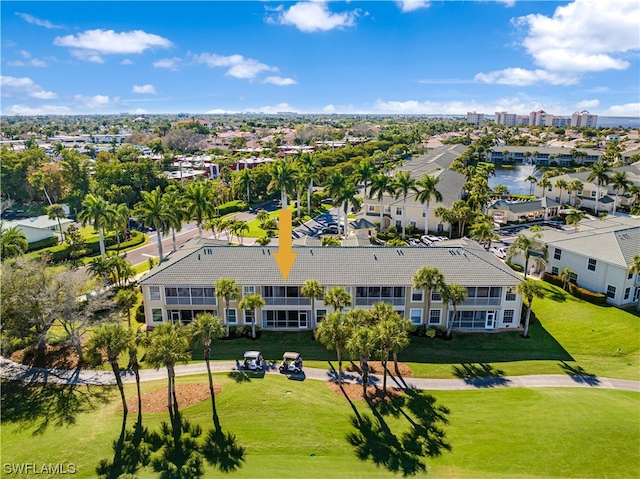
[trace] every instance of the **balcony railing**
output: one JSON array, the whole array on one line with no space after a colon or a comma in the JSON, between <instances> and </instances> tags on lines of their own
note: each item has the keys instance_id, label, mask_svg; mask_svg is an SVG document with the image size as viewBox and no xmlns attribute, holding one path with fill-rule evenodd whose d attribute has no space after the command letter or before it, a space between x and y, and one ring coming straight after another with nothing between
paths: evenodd
<instances>
[{"instance_id":1,"label":"balcony railing","mask_svg":"<svg viewBox=\"0 0 640 479\"><path fill-rule=\"evenodd\" d=\"M463 306L485 306L489 305L494 306L499 306L501 303L501 298L469 298L460 304Z\"/></svg>"},{"instance_id":2,"label":"balcony railing","mask_svg":"<svg viewBox=\"0 0 640 479\"><path fill-rule=\"evenodd\" d=\"M276 298L270 297L272 298L266 297L268 298L263 298L265 302L265 305L270 306L310 306L312 301L308 298Z\"/></svg>"},{"instance_id":3,"label":"balcony railing","mask_svg":"<svg viewBox=\"0 0 640 479\"><path fill-rule=\"evenodd\" d=\"M405 298L355 298L355 306L372 306L376 303L382 302L390 304L394 306L405 306Z\"/></svg>"}]
</instances>

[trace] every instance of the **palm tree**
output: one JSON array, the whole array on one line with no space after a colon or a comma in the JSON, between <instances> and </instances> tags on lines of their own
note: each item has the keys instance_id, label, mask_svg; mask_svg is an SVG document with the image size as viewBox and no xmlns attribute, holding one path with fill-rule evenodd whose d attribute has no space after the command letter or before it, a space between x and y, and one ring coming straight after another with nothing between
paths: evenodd
<instances>
[{"instance_id":1,"label":"palm tree","mask_svg":"<svg viewBox=\"0 0 640 479\"><path fill-rule=\"evenodd\" d=\"M441 202L443 198L441 193L436 188L440 180L440 177L434 177L424 174L423 178L415 183L419 189L416 199L422 204L425 204L425 234L429 234L430 201L434 199L438 202Z\"/></svg>"},{"instance_id":2,"label":"palm tree","mask_svg":"<svg viewBox=\"0 0 640 479\"><path fill-rule=\"evenodd\" d=\"M11 257L25 253L28 249L28 240L26 236L22 231L17 229L17 227L12 227L4 229L0 223L0 257L3 259Z\"/></svg>"},{"instance_id":3,"label":"palm tree","mask_svg":"<svg viewBox=\"0 0 640 479\"><path fill-rule=\"evenodd\" d=\"M533 192L533 188L536 183L538 179L533 175L530 175L526 177L524 181L526 182L530 182L530 187L529 196L532 196Z\"/></svg>"},{"instance_id":4,"label":"palm tree","mask_svg":"<svg viewBox=\"0 0 640 479\"><path fill-rule=\"evenodd\" d=\"M339 247L343 245L342 244L340 240L336 237L330 236L326 236L324 237L323 237L321 242L321 246L335 247Z\"/></svg>"},{"instance_id":5,"label":"palm tree","mask_svg":"<svg viewBox=\"0 0 640 479\"><path fill-rule=\"evenodd\" d=\"M524 279L527 280L528 267L529 259L532 253L532 252L540 250L536 246L536 240L540 238L543 234L539 233L535 233L533 236L529 237L519 232L508 250L508 255L507 259L510 260L513 255L520 253L525 257L524 274Z\"/></svg>"},{"instance_id":6,"label":"palm tree","mask_svg":"<svg viewBox=\"0 0 640 479\"><path fill-rule=\"evenodd\" d=\"M574 226L574 232L577 232L579 227L580 221L586 217L586 214L580 210L573 209L570 213L566 215L565 220L568 225Z\"/></svg>"},{"instance_id":7,"label":"palm tree","mask_svg":"<svg viewBox=\"0 0 640 479\"><path fill-rule=\"evenodd\" d=\"M219 423L216 408L213 380L210 365L210 361L211 345L212 341L220 338L224 335L225 330L219 318L214 316L210 313L198 313L192 325L192 331L194 336L202 340L203 348L203 353L208 375L210 393L212 402L212 416L216 429L219 429Z\"/></svg>"},{"instance_id":8,"label":"palm tree","mask_svg":"<svg viewBox=\"0 0 640 479\"><path fill-rule=\"evenodd\" d=\"M317 280L309 279L303 285L300 292L305 297L311 299L312 305L312 314L313 316L314 332L318 326L317 322L315 306L315 301L323 299L324 293L324 289Z\"/></svg>"},{"instance_id":9,"label":"palm tree","mask_svg":"<svg viewBox=\"0 0 640 479\"><path fill-rule=\"evenodd\" d=\"M327 315L318 326L316 333L316 339L328 349L336 351L338 364L338 384L342 385L342 354L346 347L347 339L349 335L349 331L342 314L336 311Z\"/></svg>"},{"instance_id":10,"label":"palm tree","mask_svg":"<svg viewBox=\"0 0 640 479\"><path fill-rule=\"evenodd\" d=\"M397 352L409 345L409 338L408 333L411 327L411 321L402 317L389 303L382 302L374 304L371 314L376 323L375 328L375 336L379 343L380 349L383 354L383 367L384 371L383 384L383 389L386 393L386 381L388 369L387 367L390 353L393 353L394 358L395 372L399 375L397 356Z\"/></svg>"},{"instance_id":11,"label":"palm tree","mask_svg":"<svg viewBox=\"0 0 640 479\"><path fill-rule=\"evenodd\" d=\"M254 180L248 168L245 168L239 172L236 177L237 185L238 183L238 188L246 192L247 203L250 203L250 187L254 184Z\"/></svg>"},{"instance_id":12,"label":"palm tree","mask_svg":"<svg viewBox=\"0 0 640 479\"><path fill-rule=\"evenodd\" d=\"M104 324L95 329L92 336L88 342L88 356L94 358L95 362L102 362L102 357L106 356L107 360L111 366L121 397L125 417L128 411L121 375L118 359L121 354L128 350L131 340L131 332L119 324Z\"/></svg>"},{"instance_id":13,"label":"palm tree","mask_svg":"<svg viewBox=\"0 0 640 479\"><path fill-rule=\"evenodd\" d=\"M331 287L327 292L324 297L324 303L332 306L335 311L342 312L343 307L349 307L351 304L351 295L342 287Z\"/></svg>"},{"instance_id":14,"label":"palm tree","mask_svg":"<svg viewBox=\"0 0 640 479\"><path fill-rule=\"evenodd\" d=\"M164 366L167 368L168 378L167 397L168 401L167 405L170 415L176 415L178 412L178 406L175 387L175 365L180 362L187 362L191 359L190 344L191 333L180 323L175 324L169 323L164 323L159 325L151 332L149 344L146 355L146 362L153 368L158 368Z\"/></svg>"},{"instance_id":15,"label":"palm tree","mask_svg":"<svg viewBox=\"0 0 640 479\"><path fill-rule=\"evenodd\" d=\"M62 241L63 238L63 231L62 231L60 219L66 218L66 212L61 204L53 204L46 208L47 214L49 219L56 219L58 224L58 232Z\"/></svg>"},{"instance_id":16,"label":"palm tree","mask_svg":"<svg viewBox=\"0 0 640 479\"><path fill-rule=\"evenodd\" d=\"M371 180L370 191L369 190L370 197L376 197L380 204L380 209L379 213L380 217L380 224L379 229L381 233L384 228L383 216L384 214L384 199L385 193L394 196L395 194L395 187L392 178L384 174L380 173L373 176Z\"/></svg>"},{"instance_id":17,"label":"palm tree","mask_svg":"<svg viewBox=\"0 0 640 479\"><path fill-rule=\"evenodd\" d=\"M470 234L472 238L484 244L485 249L488 250L491 246L491 241L499 239L499 236L494 232L494 224L485 219L476 223L471 227Z\"/></svg>"},{"instance_id":18,"label":"palm tree","mask_svg":"<svg viewBox=\"0 0 640 479\"><path fill-rule=\"evenodd\" d=\"M378 343L377 332L368 325L358 325L353 328L346 342L346 349L352 354L360 359L360 365L362 373L363 397L367 397L367 392L369 372L368 362L372 354L377 348ZM348 313L353 313L359 310L353 310Z\"/></svg>"},{"instance_id":19,"label":"palm tree","mask_svg":"<svg viewBox=\"0 0 640 479\"><path fill-rule=\"evenodd\" d=\"M136 292L132 289L126 288L128 289L121 289L116 293L115 300L116 304L125 312L126 312L128 327L131 328L131 309L137 302L138 296Z\"/></svg>"},{"instance_id":20,"label":"palm tree","mask_svg":"<svg viewBox=\"0 0 640 479\"><path fill-rule=\"evenodd\" d=\"M186 216L196 221L198 225L198 234L202 237L202 225L206 218L214 217L215 209L213 199L213 192L209 184L202 181L188 183L184 194L184 198L186 205Z\"/></svg>"},{"instance_id":21,"label":"palm tree","mask_svg":"<svg viewBox=\"0 0 640 479\"><path fill-rule=\"evenodd\" d=\"M610 182L610 178L608 174L611 172L611 167L607 164L603 162L595 162L591 167L591 172L586 180L590 182L595 180L596 184L595 207L594 209L596 217L598 214L598 204L600 193L600 189L601 185L605 185Z\"/></svg>"},{"instance_id":22,"label":"palm tree","mask_svg":"<svg viewBox=\"0 0 640 479\"><path fill-rule=\"evenodd\" d=\"M614 173L613 177L611 178L610 183L612 185L616 192L615 200L613 210L613 214L615 215L617 207L620 192L626 192L632 184L628 178L626 172L621 172L619 171Z\"/></svg>"},{"instance_id":23,"label":"palm tree","mask_svg":"<svg viewBox=\"0 0 640 479\"><path fill-rule=\"evenodd\" d=\"M156 229L159 260L163 261L162 234L166 231L168 223L169 213L168 209L164 201L160 187L150 192L142 191L141 193L143 200L137 204L134 211L136 216L141 223L146 226L154 226Z\"/></svg>"},{"instance_id":24,"label":"palm tree","mask_svg":"<svg viewBox=\"0 0 640 479\"><path fill-rule=\"evenodd\" d=\"M448 236L451 240L452 230L452 226L456 221L456 217L455 213L452 208L450 209L441 206L437 207L434 213L436 217L442 219L440 220L448 224Z\"/></svg>"},{"instance_id":25,"label":"palm tree","mask_svg":"<svg viewBox=\"0 0 640 479\"><path fill-rule=\"evenodd\" d=\"M78 215L78 219L82 222L83 226L88 223L92 223L94 227L98 232L101 256L105 257L104 229L107 225L112 223L115 215L113 208L106 200L99 196L89 193L85 197L82 203L83 208Z\"/></svg>"},{"instance_id":26,"label":"palm tree","mask_svg":"<svg viewBox=\"0 0 640 479\"><path fill-rule=\"evenodd\" d=\"M442 300L446 303L451 303L453 310L453 317L448 320L446 336L451 338L451 333L456 319L457 313L456 306L466 300L467 296L467 290L466 288L454 283L455 284L446 285L441 291Z\"/></svg>"},{"instance_id":27,"label":"palm tree","mask_svg":"<svg viewBox=\"0 0 640 479\"><path fill-rule=\"evenodd\" d=\"M248 294L240 301L239 306L239 310L251 310L253 313L253 318L251 326L252 328L252 338L256 339L256 324L258 316L258 308L262 307L266 304L263 298L260 294Z\"/></svg>"},{"instance_id":28,"label":"palm tree","mask_svg":"<svg viewBox=\"0 0 640 479\"><path fill-rule=\"evenodd\" d=\"M113 207L114 211L114 218L113 220L114 228L116 231L118 243L118 252L120 248L121 239L123 242L127 238L129 221L131 215L131 211L128 206L124 203L119 203ZM122 232L122 239L119 233Z\"/></svg>"},{"instance_id":29,"label":"palm tree","mask_svg":"<svg viewBox=\"0 0 640 479\"><path fill-rule=\"evenodd\" d=\"M345 239L348 235L348 222L349 204L357 212L360 208L362 200L358 195L358 191L356 186L354 183L347 181L343 188L338 192L334 199L336 204L343 206L344 218L343 224L344 228L343 232Z\"/></svg>"},{"instance_id":30,"label":"palm tree","mask_svg":"<svg viewBox=\"0 0 640 479\"><path fill-rule=\"evenodd\" d=\"M560 273L559 277L560 277L563 282L563 289L565 290L567 289L567 285L570 280L575 273L567 267L565 267Z\"/></svg>"},{"instance_id":31,"label":"palm tree","mask_svg":"<svg viewBox=\"0 0 640 479\"><path fill-rule=\"evenodd\" d=\"M432 292L437 291L441 291L445 285L445 278L444 276L437 267L427 267L425 266L418 270L413 276L413 287L416 289L422 289L425 295L424 302L423 317L425 324L428 322L428 315L430 314L431 296Z\"/></svg>"},{"instance_id":32,"label":"palm tree","mask_svg":"<svg viewBox=\"0 0 640 479\"><path fill-rule=\"evenodd\" d=\"M317 162L313 158L311 154L305 152L299 157L300 169L299 173L301 180L308 182L307 193L307 214L311 216L311 195L313 191L314 183L317 177L319 167Z\"/></svg>"},{"instance_id":33,"label":"palm tree","mask_svg":"<svg viewBox=\"0 0 640 479\"><path fill-rule=\"evenodd\" d=\"M525 325L522 337L525 338L529 338L528 333L532 303L534 297L543 298L543 289L539 282L529 279L524 279L526 280L518 284L516 291L523 297L527 299L528 306L525 321Z\"/></svg>"},{"instance_id":34,"label":"palm tree","mask_svg":"<svg viewBox=\"0 0 640 479\"><path fill-rule=\"evenodd\" d=\"M559 195L559 203L562 203L562 193L563 189L567 189L568 187L568 183L565 179L560 178L556 181L554 186L560 190Z\"/></svg>"},{"instance_id":35,"label":"palm tree","mask_svg":"<svg viewBox=\"0 0 640 479\"><path fill-rule=\"evenodd\" d=\"M170 185L165 191L163 198L163 203L165 204L167 211L166 220L168 225L171 229L173 247L173 251L177 250L176 233L181 231L183 221L186 217L185 202L182 192L177 187Z\"/></svg>"},{"instance_id":36,"label":"palm tree","mask_svg":"<svg viewBox=\"0 0 640 479\"><path fill-rule=\"evenodd\" d=\"M148 336L142 333L141 329L136 329L134 333L132 331L127 351L128 349L130 367L133 371L136 382L138 410L138 423L141 428L142 418L142 404L140 382L138 352L139 354L139 347L148 345Z\"/></svg>"},{"instance_id":37,"label":"palm tree","mask_svg":"<svg viewBox=\"0 0 640 479\"><path fill-rule=\"evenodd\" d=\"M353 178L357 184L363 184L363 206L366 212L366 199L368 196L368 188L374 175L376 174L377 170L374 163L370 158L366 158L361 160L354 168L353 173Z\"/></svg>"},{"instance_id":38,"label":"palm tree","mask_svg":"<svg viewBox=\"0 0 640 479\"><path fill-rule=\"evenodd\" d=\"M546 193L548 189L552 184L548 178L544 176L539 180L538 179L537 186L541 187L542 197L546 199Z\"/></svg>"},{"instance_id":39,"label":"palm tree","mask_svg":"<svg viewBox=\"0 0 640 479\"><path fill-rule=\"evenodd\" d=\"M405 235L406 228L406 201L407 197L411 191L416 192L418 191L416 185L416 180L411 177L411 172L405 172L401 171L395 174L394 181L396 193L396 198L403 197L402 222L402 238L404 241L406 234Z\"/></svg>"},{"instance_id":40,"label":"palm tree","mask_svg":"<svg viewBox=\"0 0 640 479\"><path fill-rule=\"evenodd\" d=\"M636 274L636 276L640 275L640 255L635 255L632 259L628 271ZM638 302L636 306L636 310L640 312L640 293L638 296Z\"/></svg>"},{"instance_id":41,"label":"palm tree","mask_svg":"<svg viewBox=\"0 0 640 479\"><path fill-rule=\"evenodd\" d=\"M50 206L53 204L49 195L47 191L46 187L51 184L51 180L49 176L45 175L42 170L36 170L29 175L27 179L28 183L35 188L43 190L46 198Z\"/></svg>"},{"instance_id":42,"label":"palm tree","mask_svg":"<svg viewBox=\"0 0 640 479\"><path fill-rule=\"evenodd\" d=\"M237 299L239 291L235 279L220 278L215 285L216 291L216 295L221 298L224 298L225 304L225 310L224 319L226 326L226 334L228 337L230 333L229 314L229 304L231 300Z\"/></svg>"},{"instance_id":43,"label":"palm tree","mask_svg":"<svg viewBox=\"0 0 640 479\"><path fill-rule=\"evenodd\" d=\"M567 188L569 192L574 192L574 206L576 205L578 192L582 190L584 185L583 186L583 182L578 179L576 179L568 182L568 184ZM570 197L569 200L571 199Z\"/></svg>"},{"instance_id":44,"label":"palm tree","mask_svg":"<svg viewBox=\"0 0 640 479\"><path fill-rule=\"evenodd\" d=\"M271 177L271 181L268 186L268 191L272 192L275 191L280 191L281 199L281 208L283 209L287 208L287 194L292 188L294 184L294 171L291 167L290 163L284 160L278 160L272 164L270 171Z\"/></svg>"}]
</instances>

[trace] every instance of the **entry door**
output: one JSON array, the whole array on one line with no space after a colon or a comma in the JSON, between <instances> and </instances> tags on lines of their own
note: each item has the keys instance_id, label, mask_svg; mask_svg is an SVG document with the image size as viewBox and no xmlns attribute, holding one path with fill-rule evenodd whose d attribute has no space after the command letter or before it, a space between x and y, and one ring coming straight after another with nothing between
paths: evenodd
<instances>
[{"instance_id":1,"label":"entry door","mask_svg":"<svg viewBox=\"0 0 640 479\"><path fill-rule=\"evenodd\" d=\"M307 313L305 312L300 312L299 315L299 328L307 328Z\"/></svg>"},{"instance_id":2,"label":"entry door","mask_svg":"<svg viewBox=\"0 0 640 479\"><path fill-rule=\"evenodd\" d=\"M485 329L495 329L496 325L496 312L494 311L488 311L487 313L486 320Z\"/></svg>"},{"instance_id":3,"label":"entry door","mask_svg":"<svg viewBox=\"0 0 640 479\"><path fill-rule=\"evenodd\" d=\"M171 311L171 315L170 317L172 324L175 324L180 322L180 312L178 311Z\"/></svg>"}]
</instances>

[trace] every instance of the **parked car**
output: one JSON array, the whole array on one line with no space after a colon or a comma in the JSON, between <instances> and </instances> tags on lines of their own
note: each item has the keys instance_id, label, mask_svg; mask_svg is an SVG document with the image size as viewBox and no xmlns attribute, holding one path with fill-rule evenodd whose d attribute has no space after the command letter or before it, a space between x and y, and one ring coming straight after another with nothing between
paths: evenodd
<instances>
[{"instance_id":1,"label":"parked car","mask_svg":"<svg viewBox=\"0 0 640 479\"><path fill-rule=\"evenodd\" d=\"M497 247L492 247L488 250L495 254L498 258L503 259L507 258L507 252L505 248L504 247L500 247L496 248Z\"/></svg>"},{"instance_id":2,"label":"parked car","mask_svg":"<svg viewBox=\"0 0 640 479\"><path fill-rule=\"evenodd\" d=\"M429 239L429 235L422 235L420 239L425 245L430 246L433 244L434 240Z\"/></svg>"},{"instance_id":3,"label":"parked car","mask_svg":"<svg viewBox=\"0 0 640 479\"><path fill-rule=\"evenodd\" d=\"M338 234L339 232L339 228L337 224L333 223L331 223L322 229L322 233L325 234Z\"/></svg>"},{"instance_id":4,"label":"parked car","mask_svg":"<svg viewBox=\"0 0 640 479\"><path fill-rule=\"evenodd\" d=\"M244 354L244 358L242 362L239 366L241 370L250 371L263 371L265 364L264 359L259 351L246 351Z\"/></svg>"},{"instance_id":5,"label":"parked car","mask_svg":"<svg viewBox=\"0 0 640 479\"><path fill-rule=\"evenodd\" d=\"M281 363L279 369L281 373L290 373L297 374L301 373L303 369L302 364L302 359L299 353L295 352L285 352Z\"/></svg>"},{"instance_id":6,"label":"parked car","mask_svg":"<svg viewBox=\"0 0 640 479\"><path fill-rule=\"evenodd\" d=\"M425 238L429 241L433 243L433 242L440 241L439 237L434 235L425 235L421 238Z\"/></svg>"}]
</instances>

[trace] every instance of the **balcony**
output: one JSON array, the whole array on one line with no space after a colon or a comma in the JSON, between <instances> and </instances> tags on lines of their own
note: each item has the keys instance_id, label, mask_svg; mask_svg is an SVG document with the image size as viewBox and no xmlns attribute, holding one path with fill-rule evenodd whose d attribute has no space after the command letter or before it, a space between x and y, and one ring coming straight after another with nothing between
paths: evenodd
<instances>
[{"instance_id":1,"label":"balcony","mask_svg":"<svg viewBox=\"0 0 640 479\"><path fill-rule=\"evenodd\" d=\"M382 302L390 304L394 306L405 306L405 298L355 298L355 306L372 306L376 303Z\"/></svg>"},{"instance_id":2,"label":"balcony","mask_svg":"<svg viewBox=\"0 0 640 479\"><path fill-rule=\"evenodd\" d=\"M501 298L469 298L459 305L461 306L499 306L501 303Z\"/></svg>"},{"instance_id":3,"label":"balcony","mask_svg":"<svg viewBox=\"0 0 640 479\"><path fill-rule=\"evenodd\" d=\"M266 297L268 298L263 298L266 306L310 306L312 301L308 298L298 298Z\"/></svg>"}]
</instances>

